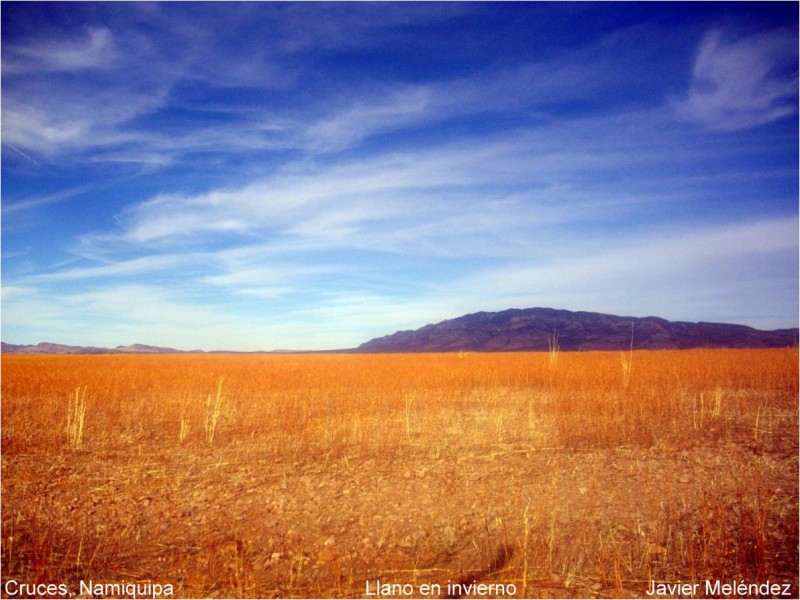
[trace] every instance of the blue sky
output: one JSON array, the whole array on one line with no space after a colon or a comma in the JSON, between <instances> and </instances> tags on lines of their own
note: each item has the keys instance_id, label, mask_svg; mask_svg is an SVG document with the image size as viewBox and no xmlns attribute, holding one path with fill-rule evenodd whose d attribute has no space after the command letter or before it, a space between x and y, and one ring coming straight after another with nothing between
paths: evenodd
<instances>
[{"instance_id":1,"label":"blue sky","mask_svg":"<svg viewBox=\"0 0 800 600\"><path fill-rule=\"evenodd\" d=\"M798 326L798 12L796 3L131 3L2 3L2 339L14 343L53 342L107 346L138 342L182 348L249 350L346 348L380 335L474 312L540 306L682 320L737 322L765 329Z\"/></svg>"}]
</instances>

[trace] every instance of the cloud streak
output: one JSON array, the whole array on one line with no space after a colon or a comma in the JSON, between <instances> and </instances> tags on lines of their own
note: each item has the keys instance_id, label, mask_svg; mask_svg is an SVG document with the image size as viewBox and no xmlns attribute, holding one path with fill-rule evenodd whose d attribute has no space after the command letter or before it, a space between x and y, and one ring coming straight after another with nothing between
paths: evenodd
<instances>
[{"instance_id":1,"label":"cloud streak","mask_svg":"<svg viewBox=\"0 0 800 600\"><path fill-rule=\"evenodd\" d=\"M787 30L775 30L733 39L716 29L705 35L694 64L692 81L686 97L674 104L679 117L722 131L733 131L750 128L782 119L797 112L797 35Z\"/></svg>"},{"instance_id":2,"label":"cloud streak","mask_svg":"<svg viewBox=\"0 0 800 600\"><path fill-rule=\"evenodd\" d=\"M3 69L6 73L19 74L47 71L66 72L110 67L116 59L118 51L114 42L112 33L107 27L87 27L78 37L62 39L44 39L32 40L22 45L12 44L4 48Z\"/></svg>"}]
</instances>

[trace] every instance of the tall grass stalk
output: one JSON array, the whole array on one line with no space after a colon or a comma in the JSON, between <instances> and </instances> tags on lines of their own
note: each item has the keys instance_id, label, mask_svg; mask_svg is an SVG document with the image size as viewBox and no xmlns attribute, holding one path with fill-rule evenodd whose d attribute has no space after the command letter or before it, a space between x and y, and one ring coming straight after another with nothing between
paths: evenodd
<instances>
[{"instance_id":1,"label":"tall grass stalk","mask_svg":"<svg viewBox=\"0 0 800 600\"><path fill-rule=\"evenodd\" d=\"M756 413L754 426L753 431L755 441L758 442L760 438L760 434L759 425L761 415L762 405L763 404L759 403Z\"/></svg>"},{"instance_id":2,"label":"tall grass stalk","mask_svg":"<svg viewBox=\"0 0 800 600\"><path fill-rule=\"evenodd\" d=\"M555 366L557 362L559 350L558 337L558 331L555 329L552 335L548 334L548 355L549 365L551 368Z\"/></svg>"},{"instance_id":3,"label":"tall grass stalk","mask_svg":"<svg viewBox=\"0 0 800 600\"><path fill-rule=\"evenodd\" d=\"M631 335L630 346L627 358L624 353L621 355L622 371L623 387L627 388L630 382L633 349L634 333L634 325L631 321Z\"/></svg>"},{"instance_id":4,"label":"tall grass stalk","mask_svg":"<svg viewBox=\"0 0 800 600\"><path fill-rule=\"evenodd\" d=\"M720 417L721 413L721 405L722 401L723 391L719 385L715 388L714 401L714 405L712 411L712 416L716 418Z\"/></svg>"},{"instance_id":5,"label":"tall grass stalk","mask_svg":"<svg viewBox=\"0 0 800 600\"><path fill-rule=\"evenodd\" d=\"M528 575L528 555L529 537L530 529L528 512L529 512L530 505L526 505L523 514L524 535L523 542L523 563L522 586L522 592L521 597L526 598Z\"/></svg>"},{"instance_id":6,"label":"tall grass stalk","mask_svg":"<svg viewBox=\"0 0 800 600\"><path fill-rule=\"evenodd\" d=\"M503 413L498 411L495 421L496 428L497 440L498 445L502 445L503 437Z\"/></svg>"},{"instance_id":7,"label":"tall grass stalk","mask_svg":"<svg viewBox=\"0 0 800 600\"><path fill-rule=\"evenodd\" d=\"M73 451L78 451L82 449L83 442L84 424L86 409L86 388L79 386L70 397L68 407L67 422L66 429L69 447Z\"/></svg>"},{"instance_id":8,"label":"tall grass stalk","mask_svg":"<svg viewBox=\"0 0 800 600\"><path fill-rule=\"evenodd\" d=\"M218 382L216 398L212 400L212 396L209 394L206 405L205 431L206 435L206 439L209 444L213 443L221 412L221 406L222 396L221 394L224 376Z\"/></svg>"},{"instance_id":9,"label":"tall grass stalk","mask_svg":"<svg viewBox=\"0 0 800 600\"><path fill-rule=\"evenodd\" d=\"M181 406L180 422L179 437L179 441L181 444L187 439L189 431L189 424L187 411L188 407L188 398Z\"/></svg>"},{"instance_id":10,"label":"tall grass stalk","mask_svg":"<svg viewBox=\"0 0 800 600\"><path fill-rule=\"evenodd\" d=\"M411 407L413 400L414 393L406 393L404 399L404 415L405 431L407 439L410 443L411 439L411 432L410 417Z\"/></svg>"}]
</instances>

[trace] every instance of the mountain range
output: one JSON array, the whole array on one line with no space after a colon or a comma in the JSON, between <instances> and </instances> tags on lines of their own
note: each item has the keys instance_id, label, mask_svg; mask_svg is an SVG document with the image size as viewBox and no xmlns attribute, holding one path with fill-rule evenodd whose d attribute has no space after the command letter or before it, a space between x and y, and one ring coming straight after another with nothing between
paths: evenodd
<instances>
[{"instance_id":1,"label":"mountain range","mask_svg":"<svg viewBox=\"0 0 800 600\"><path fill-rule=\"evenodd\" d=\"M368 341L356 349L361 352L414 352L547 350L555 345L564 351L587 350L666 349L678 349L702 347L727 348L756 348L792 346L798 343L798 328L763 331L742 325L718 323L671 321L656 317L637 318L590 312L577 312L547 308L511 309L499 312L480 312L428 325L416 330L399 331L393 334Z\"/></svg>"},{"instance_id":2,"label":"mountain range","mask_svg":"<svg viewBox=\"0 0 800 600\"><path fill-rule=\"evenodd\" d=\"M682 349L702 347L725 348L762 348L796 346L798 342L798 328L765 331L742 325L721 323L670 321L656 317L642 318L581 311L576 312L549 308L511 309L499 312L480 312L373 339L345 352L358 353L450 352L455 351L539 351L557 347L564 351L587 350L666 349ZM137 344L112 348L74 346L45 342L34 345L3 344L0 349L3 354L173 354L187 352L172 348ZM196 349L190 353L204 352Z\"/></svg>"}]
</instances>

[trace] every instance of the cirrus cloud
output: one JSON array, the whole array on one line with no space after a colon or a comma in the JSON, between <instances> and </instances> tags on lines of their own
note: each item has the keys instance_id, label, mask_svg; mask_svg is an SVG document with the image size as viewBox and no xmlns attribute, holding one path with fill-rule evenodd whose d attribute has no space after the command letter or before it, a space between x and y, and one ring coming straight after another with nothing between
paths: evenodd
<instances>
[{"instance_id":1,"label":"cirrus cloud","mask_svg":"<svg viewBox=\"0 0 800 600\"><path fill-rule=\"evenodd\" d=\"M691 85L685 97L675 102L674 106L678 117L718 130L734 131L766 124L797 113L797 35L783 28L734 39L720 30L715 29L707 34L702 42L694 64Z\"/></svg>"}]
</instances>

